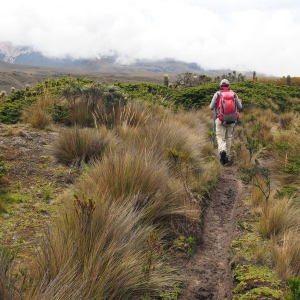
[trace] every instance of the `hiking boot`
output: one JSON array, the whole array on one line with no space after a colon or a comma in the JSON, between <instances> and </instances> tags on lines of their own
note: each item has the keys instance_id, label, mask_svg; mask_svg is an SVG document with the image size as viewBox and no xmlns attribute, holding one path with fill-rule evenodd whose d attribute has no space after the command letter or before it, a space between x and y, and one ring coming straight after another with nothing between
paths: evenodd
<instances>
[{"instance_id":1,"label":"hiking boot","mask_svg":"<svg viewBox=\"0 0 300 300\"><path fill-rule=\"evenodd\" d=\"M226 162L226 150L225 152L224 150L220 152L220 162L224 165Z\"/></svg>"},{"instance_id":2,"label":"hiking boot","mask_svg":"<svg viewBox=\"0 0 300 300\"><path fill-rule=\"evenodd\" d=\"M228 164L230 161L229 162L229 157L227 156L226 155L224 164Z\"/></svg>"}]
</instances>

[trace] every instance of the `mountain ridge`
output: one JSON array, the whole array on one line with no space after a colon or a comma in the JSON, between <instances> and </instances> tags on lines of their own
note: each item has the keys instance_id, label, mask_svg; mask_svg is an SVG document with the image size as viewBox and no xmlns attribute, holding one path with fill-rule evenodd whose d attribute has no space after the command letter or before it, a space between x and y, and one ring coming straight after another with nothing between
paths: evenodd
<instances>
[{"instance_id":1,"label":"mountain ridge","mask_svg":"<svg viewBox=\"0 0 300 300\"><path fill-rule=\"evenodd\" d=\"M85 58L75 59L71 57L60 58L48 57L28 46L15 46L8 42L0 42L0 60L14 64L20 64L34 66L38 66L60 68L74 70L81 70L91 72L107 72L111 73L120 72L140 72L163 73L173 73L171 74L189 72L195 73L205 71L195 63L191 63L180 61L173 59L165 59L152 61L150 60L137 60L131 64L122 64L118 62L118 58L116 55L112 56L104 56L100 58Z\"/></svg>"}]
</instances>

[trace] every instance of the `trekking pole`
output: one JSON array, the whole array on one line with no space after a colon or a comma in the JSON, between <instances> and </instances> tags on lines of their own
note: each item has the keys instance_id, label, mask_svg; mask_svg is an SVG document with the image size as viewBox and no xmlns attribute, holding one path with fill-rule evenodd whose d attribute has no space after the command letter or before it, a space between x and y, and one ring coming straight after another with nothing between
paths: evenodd
<instances>
[{"instance_id":1,"label":"trekking pole","mask_svg":"<svg viewBox=\"0 0 300 300\"><path fill-rule=\"evenodd\" d=\"M214 114L212 126L212 145L214 148L214 141L215 131L215 127L216 113L216 109L214 109Z\"/></svg>"}]
</instances>

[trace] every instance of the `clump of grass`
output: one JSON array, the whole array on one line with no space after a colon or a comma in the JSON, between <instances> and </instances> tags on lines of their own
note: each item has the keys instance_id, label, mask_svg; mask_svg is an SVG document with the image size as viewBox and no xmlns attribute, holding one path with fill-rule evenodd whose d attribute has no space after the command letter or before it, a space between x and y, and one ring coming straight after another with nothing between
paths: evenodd
<instances>
[{"instance_id":1,"label":"clump of grass","mask_svg":"<svg viewBox=\"0 0 300 300\"><path fill-rule=\"evenodd\" d=\"M255 209L256 208L261 208L265 203L265 197L261 190L254 188L251 192L251 202ZM260 183L263 184L263 182Z\"/></svg>"},{"instance_id":2,"label":"clump of grass","mask_svg":"<svg viewBox=\"0 0 300 300\"><path fill-rule=\"evenodd\" d=\"M145 215L148 220L156 221L161 224L167 218L173 217L177 215L195 219L199 214L199 207L186 199L188 195L184 195L184 191L179 189L178 180L174 186L170 178L169 169L162 159L150 152L141 152L130 149L122 152L113 153L108 156L104 157L102 161L98 161L89 171L78 185L80 191L89 196L95 198L104 193L116 198L121 198L124 202L129 200L135 204L136 208L145 209Z\"/></svg>"},{"instance_id":3,"label":"clump of grass","mask_svg":"<svg viewBox=\"0 0 300 300\"><path fill-rule=\"evenodd\" d=\"M134 115L129 111L131 111L130 107L127 111L123 109L127 102L127 96L120 91L119 89L114 86L111 86L106 89L97 103L93 109L92 113L96 126L97 127L101 126L105 126L108 128L112 128L117 125L126 120L129 121Z\"/></svg>"},{"instance_id":4,"label":"clump of grass","mask_svg":"<svg viewBox=\"0 0 300 300\"><path fill-rule=\"evenodd\" d=\"M280 124L282 129L286 130L290 129L293 124L294 120L298 118L298 116L293 112L285 112L280 115Z\"/></svg>"},{"instance_id":5,"label":"clump of grass","mask_svg":"<svg viewBox=\"0 0 300 300\"><path fill-rule=\"evenodd\" d=\"M43 199L47 201L51 199L52 194L52 190L51 183L49 183L45 186L43 196Z\"/></svg>"},{"instance_id":6,"label":"clump of grass","mask_svg":"<svg viewBox=\"0 0 300 300\"><path fill-rule=\"evenodd\" d=\"M207 134L206 128L197 126L193 120L190 121L183 117L181 112L179 115L169 113L164 116L159 115L158 120L156 116L152 116L153 121L145 124L144 126L136 128L120 127L114 129L114 131L124 142L124 144L136 149L135 151L142 153L151 152L155 153L161 160L166 162L171 172L169 176L174 176L181 180L181 186L197 192L198 185L207 186L207 182L202 182L199 184L200 177L204 174L207 157L203 157L203 150L206 144L205 138ZM211 148L206 152L211 151L208 155L212 156L212 150ZM208 177L202 177L203 180ZM188 116L196 116L194 114Z\"/></svg>"},{"instance_id":7,"label":"clump of grass","mask_svg":"<svg viewBox=\"0 0 300 300\"><path fill-rule=\"evenodd\" d=\"M294 230L289 230L284 233L281 237L272 239L272 244L270 249L270 253L271 261L278 275L281 279L286 280L291 276L300 276L300 264L299 260L300 250L300 246L299 241L300 237L298 232Z\"/></svg>"},{"instance_id":8,"label":"clump of grass","mask_svg":"<svg viewBox=\"0 0 300 300\"><path fill-rule=\"evenodd\" d=\"M142 225L141 220L143 216L130 201L120 202L115 199L108 198L103 197L95 199L76 197L73 210L68 210L68 214L58 222L55 230L46 234L47 238L42 246L37 263L33 266L36 285L26 293L33 299L53 299L54 296L61 299L90 299L94 298L101 299L132 299L144 293L154 296L166 285L171 285L175 277L169 270L161 267L162 251L157 251L161 233L155 231L153 227L148 225ZM151 232L155 232L155 239L151 238Z\"/></svg>"},{"instance_id":9,"label":"clump of grass","mask_svg":"<svg viewBox=\"0 0 300 300\"><path fill-rule=\"evenodd\" d=\"M53 96L49 94L51 93L46 92L45 93L44 95L39 97L36 102L35 105L28 107L23 111L23 116L24 120L29 122L32 126L32 127L40 129L45 129L52 121L52 119L50 115L47 111L52 104L54 100L53 101Z\"/></svg>"},{"instance_id":10,"label":"clump of grass","mask_svg":"<svg viewBox=\"0 0 300 300\"><path fill-rule=\"evenodd\" d=\"M72 104L69 108L69 118L68 118L72 125L84 127L92 127L93 125L93 119L90 111L88 106L83 101L79 101L73 105Z\"/></svg>"},{"instance_id":11,"label":"clump of grass","mask_svg":"<svg viewBox=\"0 0 300 300\"><path fill-rule=\"evenodd\" d=\"M238 169L242 169L247 167L249 164L249 152L245 146L244 143L236 141L233 141L231 153L235 158L235 162L238 167Z\"/></svg>"},{"instance_id":12,"label":"clump of grass","mask_svg":"<svg viewBox=\"0 0 300 300\"><path fill-rule=\"evenodd\" d=\"M90 194L97 195L107 191L114 197L124 197L138 195L147 195L148 199L152 197L166 185L169 176L167 168L158 157L146 152L141 153L132 149L125 151L112 153L108 156L104 157L102 161L97 161L85 176L79 187L85 194L90 195Z\"/></svg>"},{"instance_id":13,"label":"clump of grass","mask_svg":"<svg viewBox=\"0 0 300 300\"><path fill-rule=\"evenodd\" d=\"M81 129L75 126L74 128L67 129L59 135L53 146L53 154L57 161L63 163L67 165L75 165L79 166L83 162L89 162L94 159L98 159L102 157L104 153L115 141L114 136L109 132L103 128L100 130L85 128Z\"/></svg>"},{"instance_id":14,"label":"clump of grass","mask_svg":"<svg viewBox=\"0 0 300 300\"><path fill-rule=\"evenodd\" d=\"M151 119L152 114L148 108L137 102L128 102L125 106L121 106L119 115L119 119L117 123L114 125L120 125L134 127L142 127L150 121Z\"/></svg>"},{"instance_id":15,"label":"clump of grass","mask_svg":"<svg viewBox=\"0 0 300 300\"><path fill-rule=\"evenodd\" d=\"M16 257L17 252L14 250L10 250L6 248L2 247L0 249L0 299L11 300L18 299L18 289L16 283L14 279L13 274L11 274L12 270L12 267Z\"/></svg>"},{"instance_id":16,"label":"clump of grass","mask_svg":"<svg viewBox=\"0 0 300 300\"><path fill-rule=\"evenodd\" d=\"M299 216L300 210L294 204L292 199L288 197L285 197L281 199L277 199L277 200L273 197L269 203L264 206L262 210L262 214L257 224L257 227L260 233L264 235L265 237L270 238L273 236L277 236L281 235L290 230L296 228L300 225L299 222Z\"/></svg>"},{"instance_id":17,"label":"clump of grass","mask_svg":"<svg viewBox=\"0 0 300 300\"><path fill-rule=\"evenodd\" d=\"M38 104L30 108L24 113L29 115L25 117L32 126L33 128L44 129L50 124L52 120L50 115Z\"/></svg>"}]
</instances>

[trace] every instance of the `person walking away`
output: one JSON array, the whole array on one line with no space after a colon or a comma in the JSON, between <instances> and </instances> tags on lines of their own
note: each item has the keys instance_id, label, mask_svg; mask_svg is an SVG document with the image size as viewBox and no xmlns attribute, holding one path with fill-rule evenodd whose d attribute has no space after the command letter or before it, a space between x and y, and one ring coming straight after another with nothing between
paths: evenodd
<instances>
[{"instance_id":1,"label":"person walking away","mask_svg":"<svg viewBox=\"0 0 300 300\"><path fill-rule=\"evenodd\" d=\"M216 136L218 145L218 149L220 157L220 162L224 165L228 163L229 161L232 139L234 127L239 117L238 111L242 109L242 104L236 93L230 89L230 84L227 79L223 79L220 83L220 90L215 93L210 104L210 110L216 110L216 118L215 122L216 126Z\"/></svg>"}]
</instances>

